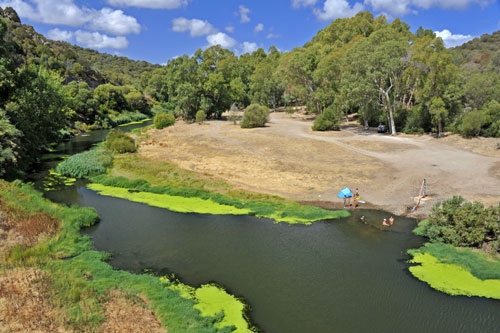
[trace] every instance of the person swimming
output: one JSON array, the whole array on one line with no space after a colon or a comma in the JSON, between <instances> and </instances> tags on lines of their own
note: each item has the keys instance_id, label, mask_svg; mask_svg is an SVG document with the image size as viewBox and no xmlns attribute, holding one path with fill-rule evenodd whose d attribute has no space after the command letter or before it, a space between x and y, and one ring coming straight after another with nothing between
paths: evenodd
<instances>
[{"instance_id":1,"label":"person swimming","mask_svg":"<svg viewBox=\"0 0 500 333\"><path fill-rule=\"evenodd\" d=\"M390 226L390 225L385 217L382 223L384 226Z\"/></svg>"},{"instance_id":2,"label":"person swimming","mask_svg":"<svg viewBox=\"0 0 500 333\"><path fill-rule=\"evenodd\" d=\"M361 223L362 221L364 224L368 224L367 223L365 220L365 216L361 216L360 221L361 219Z\"/></svg>"},{"instance_id":3,"label":"person swimming","mask_svg":"<svg viewBox=\"0 0 500 333\"><path fill-rule=\"evenodd\" d=\"M389 219L390 225L392 226L394 222L394 218L392 215Z\"/></svg>"}]
</instances>

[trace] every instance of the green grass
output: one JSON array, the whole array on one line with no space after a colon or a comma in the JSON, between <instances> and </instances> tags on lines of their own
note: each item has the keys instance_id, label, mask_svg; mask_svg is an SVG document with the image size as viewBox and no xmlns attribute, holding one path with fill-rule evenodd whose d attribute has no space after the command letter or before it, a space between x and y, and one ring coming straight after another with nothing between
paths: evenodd
<instances>
[{"instance_id":1,"label":"green grass","mask_svg":"<svg viewBox=\"0 0 500 333\"><path fill-rule=\"evenodd\" d=\"M75 178L84 178L92 175L105 173L108 167L112 166L113 160L112 155L105 148L100 147L85 152L74 155L64 161L57 166L56 172L62 175Z\"/></svg>"},{"instance_id":2,"label":"green grass","mask_svg":"<svg viewBox=\"0 0 500 333\"><path fill-rule=\"evenodd\" d=\"M14 219L30 214L47 213L60 221L60 230L55 236L40 243L31 248L18 246L11 250L3 260L2 266L6 269L14 267L36 267L48 273L51 280L51 302L62 311L64 318L59 318L69 329L77 331L96 331L105 319L103 305L106 299L108 290L115 289L134 295L141 295L147 298L149 306L169 332L230 332L232 325L237 326L222 315L212 316L204 315L195 307L197 300L184 298L174 284L150 275L137 275L122 271L117 271L104 261L109 257L105 253L93 251L89 237L80 235L80 229L98 222L98 216L92 208L68 207L55 204L45 199L31 187L18 182L8 183L0 180L0 197L3 207L8 208Z\"/></svg>"},{"instance_id":3,"label":"green grass","mask_svg":"<svg viewBox=\"0 0 500 333\"><path fill-rule=\"evenodd\" d=\"M164 186L153 186L144 180L138 179L132 180L122 177L111 177L104 175L90 177L93 182L101 185L92 184L88 187L105 195L114 196L180 212L189 212L213 214L248 214L260 217L273 219L279 222L309 224L315 221L345 217L351 216L348 212L343 210L337 211L330 211L316 207L299 205L298 203L282 200L276 203L259 200L242 200L217 193L213 193L205 190L189 188L172 188Z\"/></svg>"}]
</instances>

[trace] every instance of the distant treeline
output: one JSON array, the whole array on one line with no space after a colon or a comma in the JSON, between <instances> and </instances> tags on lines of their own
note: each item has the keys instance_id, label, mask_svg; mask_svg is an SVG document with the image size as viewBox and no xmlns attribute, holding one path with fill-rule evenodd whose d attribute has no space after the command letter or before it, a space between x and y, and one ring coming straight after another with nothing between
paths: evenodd
<instances>
[{"instance_id":1,"label":"distant treeline","mask_svg":"<svg viewBox=\"0 0 500 333\"><path fill-rule=\"evenodd\" d=\"M275 108L305 105L308 112L320 115L313 129L322 130L338 129L339 121L347 114L358 113L360 121L365 126L387 125L392 133L457 132L467 136L500 136L500 33L483 36L456 49L446 49L442 40L431 31L420 28L412 34L409 25L397 19L389 24L384 16L373 17L370 12L360 12L354 17L334 21L303 46L284 53L274 47L239 56L219 46L199 50L192 56L183 56L170 60L165 67L110 55L60 42L49 41L30 27L22 24L12 7L0 11L0 122L0 174L10 165L22 169L37 159L50 145L75 131L114 126L126 122L144 119L157 112L167 112L192 121L201 109L208 118L218 118L233 105L245 107L253 103Z\"/></svg>"}]
</instances>

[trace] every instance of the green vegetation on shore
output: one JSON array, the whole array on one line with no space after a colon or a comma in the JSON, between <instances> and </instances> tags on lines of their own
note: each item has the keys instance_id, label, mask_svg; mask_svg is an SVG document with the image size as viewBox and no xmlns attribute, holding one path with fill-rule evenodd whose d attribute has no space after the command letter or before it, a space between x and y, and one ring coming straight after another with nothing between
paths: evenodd
<instances>
[{"instance_id":1,"label":"green vegetation on shore","mask_svg":"<svg viewBox=\"0 0 500 333\"><path fill-rule=\"evenodd\" d=\"M141 295L148 299L149 305L164 327L168 328L169 332L231 332L233 326L242 326L241 321L232 322L219 311L215 314L203 308L213 299L218 299L223 291L217 291L216 295L200 296L204 301L199 304L201 311L197 309L197 299L183 297L174 283L149 275L137 275L122 271L117 271L104 261L109 257L105 253L94 251L89 237L80 235L80 229L96 223L98 219L96 212L90 208L68 207L57 205L45 199L30 186L19 183L12 184L0 180L0 199L3 211L8 210L14 219L40 214L47 214L58 221L59 230L53 237L43 238L33 246L16 245L4 256L2 265L5 270L17 267L42 269L50 276L51 302L63 311L63 318L59 318L68 328L78 331L96 331L105 320L103 304L107 297L107 292L113 288L132 295ZM229 318L237 318L233 307ZM244 318L242 312L239 317Z\"/></svg>"},{"instance_id":2,"label":"green vegetation on shore","mask_svg":"<svg viewBox=\"0 0 500 333\"><path fill-rule=\"evenodd\" d=\"M100 175L89 178L95 183L87 186L103 195L117 197L179 212L191 212L203 214L229 214L240 215L247 214L272 219L278 222L310 224L315 221L348 217L349 213L343 210L337 211L329 211L316 207L299 205L298 203L285 201L278 203L256 200L243 200L199 189L179 188L173 188L162 186L153 186L144 180L138 179L133 180L122 177L110 177L106 175Z\"/></svg>"},{"instance_id":3,"label":"green vegetation on shore","mask_svg":"<svg viewBox=\"0 0 500 333\"><path fill-rule=\"evenodd\" d=\"M437 243L435 244L428 244L420 249L410 251L414 258L409 262L417 265L409 268L410 272L418 279L427 283L433 288L442 292L452 295L477 296L498 299L500 300L500 259L493 259L487 258L485 254L474 252L468 248L461 249L448 245Z\"/></svg>"},{"instance_id":4,"label":"green vegetation on shore","mask_svg":"<svg viewBox=\"0 0 500 333\"><path fill-rule=\"evenodd\" d=\"M429 284L433 288L452 295L479 296L500 299L500 259L499 250L500 222L500 206L486 208L479 202L468 203L461 197L452 197L454 198L436 204L427 220L422 221L414 231L417 234L429 238L430 242L420 249L407 251L414 257L410 262L420 265L409 267L410 272L419 279ZM488 254L481 249L488 250Z\"/></svg>"}]
</instances>

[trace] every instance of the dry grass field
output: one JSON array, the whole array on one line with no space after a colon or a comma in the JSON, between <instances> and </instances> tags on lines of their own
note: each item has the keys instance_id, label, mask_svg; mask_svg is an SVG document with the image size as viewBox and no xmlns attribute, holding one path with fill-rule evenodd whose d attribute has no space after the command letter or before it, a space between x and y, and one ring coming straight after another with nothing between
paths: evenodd
<instances>
[{"instance_id":1,"label":"dry grass field","mask_svg":"<svg viewBox=\"0 0 500 333\"><path fill-rule=\"evenodd\" d=\"M182 168L225 180L237 188L278 195L294 200L313 202L326 206L338 207L340 200L335 196L343 186L360 189L362 198L368 202L368 206L380 207L398 214L406 213L417 195L423 179L427 178L429 194L432 198L417 213L424 214L428 212L432 202L448 198L454 195L461 195L470 200L479 200L486 204L497 204L500 200L500 179L499 174L500 150L496 149L499 139L463 139L455 135L440 139L427 135L416 136L400 135L394 137L377 133L352 124L344 127L340 132L319 133L311 131L311 120L305 120L282 113L273 113L268 127L255 129L243 129L226 121L210 121L202 125L179 122L173 127L162 130L150 130L149 137L142 142L140 152L141 158L173 162Z\"/></svg>"}]
</instances>

